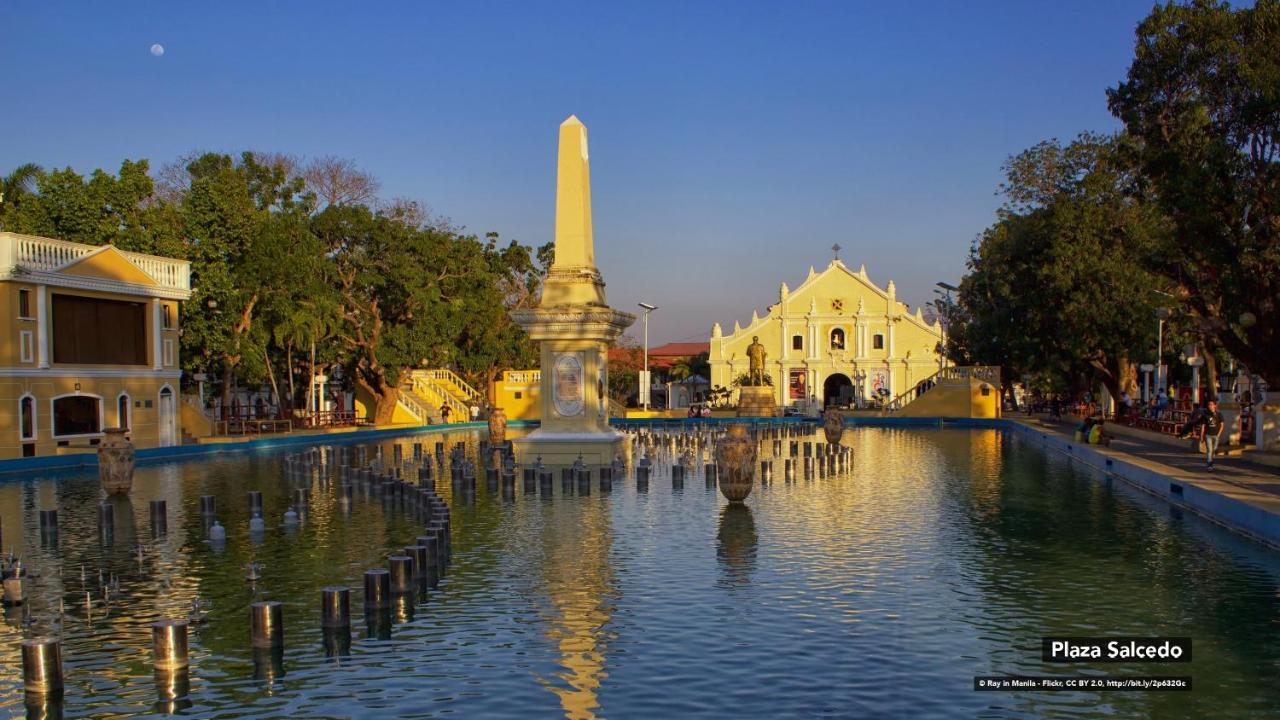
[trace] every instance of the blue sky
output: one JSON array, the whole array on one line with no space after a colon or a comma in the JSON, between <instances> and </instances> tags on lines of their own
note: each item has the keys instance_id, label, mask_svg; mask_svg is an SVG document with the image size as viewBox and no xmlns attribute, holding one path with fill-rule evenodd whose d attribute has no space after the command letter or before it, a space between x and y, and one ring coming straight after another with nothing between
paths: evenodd
<instances>
[{"instance_id":1,"label":"blue sky","mask_svg":"<svg viewBox=\"0 0 1280 720\"><path fill-rule=\"evenodd\" d=\"M896 281L899 297L914 305L930 300L935 281L957 282L972 238L993 220L1002 161L1039 140L1117 128L1105 107L1105 89L1122 79L1131 58L1134 28L1152 7L1145 1L874 3L852 2L437 3L265 2L243 3L40 2L0 1L0 61L5 69L5 131L0 133L0 171L31 160L47 167L117 168L122 158L149 158L156 167L194 149L237 152L243 149L351 157L382 180L382 195L415 198L477 234L492 230L535 246L552 239L556 129L561 119L576 113L590 130L596 251L612 305L629 310L641 299L663 306L651 320L651 342L705 339L714 320L729 326L774 301L780 280L797 286L811 265L825 266L837 241L847 264L865 264L874 282ZM148 52L154 42L166 47L163 57Z\"/></svg>"}]
</instances>

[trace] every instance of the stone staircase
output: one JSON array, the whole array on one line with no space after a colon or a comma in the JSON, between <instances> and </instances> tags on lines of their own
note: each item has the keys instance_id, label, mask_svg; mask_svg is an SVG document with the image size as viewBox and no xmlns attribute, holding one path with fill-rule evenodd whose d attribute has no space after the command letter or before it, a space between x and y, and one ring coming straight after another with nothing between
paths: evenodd
<instances>
[{"instance_id":1,"label":"stone staircase","mask_svg":"<svg viewBox=\"0 0 1280 720\"><path fill-rule=\"evenodd\" d=\"M446 369L419 369L408 372L401 385L401 406L425 424L437 421L442 418L442 408L450 407L450 420L456 422L470 419L470 408L472 404L483 405L483 395L450 370Z\"/></svg>"},{"instance_id":2,"label":"stone staircase","mask_svg":"<svg viewBox=\"0 0 1280 720\"><path fill-rule=\"evenodd\" d=\"M953 366L944 368L891 400L885 407L884 414L908 417L999 417L999 390L1001 382L1000 366Z\"/></svg>"}]
</instances>

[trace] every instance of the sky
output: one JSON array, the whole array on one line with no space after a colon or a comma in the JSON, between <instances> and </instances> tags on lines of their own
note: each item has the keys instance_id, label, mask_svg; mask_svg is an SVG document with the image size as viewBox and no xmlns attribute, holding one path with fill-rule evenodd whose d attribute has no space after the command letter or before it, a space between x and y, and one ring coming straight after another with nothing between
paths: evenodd
<instances>
[{"instance_id":1,"label":"sky","mask_svg":"<svg viewBox=\"0 0 1280 720\"><path fill-rule=\"evenodd\" d=\"M381 196L413 198L472 233L493 232L535 246L553 240L557 127L573 113L589 127L596 255L612 306L633 311L640 300L661 306L651 317L650 343L706 340L714 321L729 328L776 301L779 282L797 287L811 267L825 268L838 242L842 260L881 286L894 279L899 297L913 307L932 300L935 282L958 283L972 239L993 221L1003 161L1040 140L1119 128L1106 109L1105 90L1122 80L1132 57L1135 27L1150 10L1151 0L1083 0L1079 2L830 2L445 3L257 2L173 3L0 1L0 66L5 68L4 130L0 134L0 174L19 164L117 170L122 159L149 159L154 169L194 150L281 152L351 158L381 181Z\"/></svg>"}]
</instances>

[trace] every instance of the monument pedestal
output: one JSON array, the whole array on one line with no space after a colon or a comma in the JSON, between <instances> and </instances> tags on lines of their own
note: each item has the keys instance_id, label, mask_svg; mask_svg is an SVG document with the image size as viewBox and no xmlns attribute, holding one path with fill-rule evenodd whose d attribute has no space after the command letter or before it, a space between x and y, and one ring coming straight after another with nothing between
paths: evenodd
<instances>
[{"instance_id":1,"label":"monument pedestal","mask_svg":"<svg viewBox=\"0 0 1280 720\"><path fill-rule=\"evenodd\" d=\"M588 155L586 129L575 116L560 125L557 181L555 257L544 281L538 307L512 310L510 315L540 347L541 389L541 426L528 436L512 441L520 463L530 467L540 456L545 465L572 465L580 456L585 465L610 465L621 453L626 438L608 425L608 349L636 317L609 307L605 296L603 279L595 265L591 217Z\"/></svg>"},{"instance_id":2,"label":"monument pedestal","mask_svg":"<svg viewBox=\"0 0 1280 720\"><path fill-rule=\"evenodd\" d=\"M737 417L775 417L779 414L774 395L774 388L767 386L742 386L739 390L739 401L737 411Z\"/></svg>"}]
</instances>

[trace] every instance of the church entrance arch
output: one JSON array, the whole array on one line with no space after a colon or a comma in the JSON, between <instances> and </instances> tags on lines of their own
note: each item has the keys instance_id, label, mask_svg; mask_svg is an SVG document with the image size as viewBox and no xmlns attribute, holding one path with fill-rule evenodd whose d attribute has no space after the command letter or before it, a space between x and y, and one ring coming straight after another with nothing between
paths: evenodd
<instances>
[{"instance_id":1,"label":"church entrance arch","mask_svg":"<svg viewBox=\"0 0 1280 720\"><path fill-rule=\"evenodd\" d=\"M834 405L844 406L854 403L854 389L852 381L847 375L840 373L834 373L826 378L823 385L824 407L830 407Z\"/></svg>"}]
</instances>

